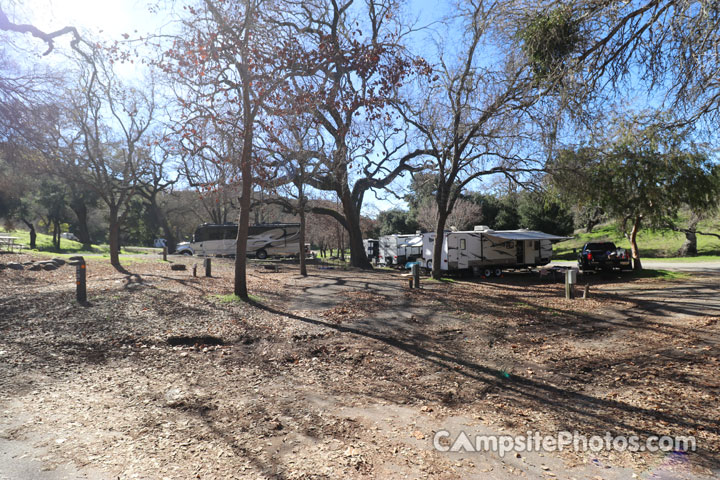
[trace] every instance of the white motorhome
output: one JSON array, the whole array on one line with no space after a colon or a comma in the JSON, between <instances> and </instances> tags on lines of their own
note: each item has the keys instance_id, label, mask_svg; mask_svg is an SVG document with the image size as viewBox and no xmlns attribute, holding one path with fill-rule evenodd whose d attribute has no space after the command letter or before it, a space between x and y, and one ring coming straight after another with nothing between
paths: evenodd
<instances>
[{"instance_id":1,"label":"white motorhome","mask_svg":"<svg viewBox=\"0 0 720 480\"><path fill-rule=\"evenodd\" d=\"M269 256L293 256L299 254L299 224L291 223L285 224L284 223L254 225L249 227L248 241L246 253L259 259L263 259ZM236 241L238 230L237 224L203 224L196 229L191 242L184 242L178 245L176 253L188 255L211 256L234 256L236 252Z\"/></svg>"},{"instance_id":2,"label":"white motorhome","mask_svg":"<svg viewBox=\"0 0 720 480\"><path fill-rule=\"evenodd\" d=\"M531 268L548 264L552 256L552 242L564 240L568 238L525 229L496 231L484 226L477 226L471 231L448 231L444 233L440 270L452 271L469 270L484 276L500 276L503 269ZM432 268L432 258L435 239L435 233L423 234L423 261L426 268Z\"/></svg>"}]
</instances>

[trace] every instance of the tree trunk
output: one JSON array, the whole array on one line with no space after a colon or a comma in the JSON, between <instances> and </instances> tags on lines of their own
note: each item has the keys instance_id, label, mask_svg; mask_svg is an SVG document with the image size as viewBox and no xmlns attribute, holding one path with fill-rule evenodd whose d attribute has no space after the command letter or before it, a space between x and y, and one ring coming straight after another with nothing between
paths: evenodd
<instances>
[{"instance_id":1,"label":"tree trunk","mask_svg":"<svg viewBox=\"0 0 720 480\"><path fill-rule=\"evenodd\" d=\"M639 250L637 244L637 236L640 226L641 221L641 217L637 216L634 220L630 236L631 249L633 261L633 268L636 272L642 270L642 267L639 254Z\"/></svg>"},{"instance_id":2,"label":"tree trunk","mask_svg":"<svg viewBox=\"0 0 720 480\"><path fill-rule=\"evenodd\" d=\"M52 220L53 226L53 244L56 251L58 252L60 251L61 235L60 221L56 218Z\"/></svg>"},{"instance_id":3,"label":"tree trunk","mask_svg":"<svg viewBox=\"0 0 720 480\"><path fill-rule=\"evenodd\" d=\"M592 232L594 228L597 224L598 222L594 220L590 219L592 220L587 220L586 225L585 232L588 233L592 233Z\"/></svg>"},{"instance_id":4,"label":"tree trunk","mask_svg":"<svg viewBox=\"0 0 720 480\"><path fill-rule=\"evenodd\" d=\"M87 222L87 217L88 213L86 204L81 201L76 202L71 202L70 207L75 214L78 220L78 240L82 243L85 250L91 250L91 240L89 236L89 230Z\"/></svg>"},{"instance_id":5,"label":"tree trunk","mask_svg":"<svg viewBox=\"0 0 720 480\"><path fill-rule=\"evenodd\" d=\"M300 221L299 244L299 254L300 274L303 276L307 276L306 258L305 247L305 210L304 203L302 199L300 199L300 207L299 212Z\"/></svg>"},{"instance_id":6,"label":"tree trunk","mask_svg":"<svg viewBox=\"0 0 720 480\"><path fill-rule=\"evenodd\" d=\"M438 208L438 217L435 231L436 235L433 247L432 270L431 277L438 280L441 276L441 270L442 254L444 239L444 232L448 215L448 212L443 209Z\"/></svg>"},{"instance_id":7,"label":"tree trunk","mask_svg":"<svg viewBox=\"0 0 720 480\"><path fill-rule=\"evenodd\" d=\"M36 244L37 234L33 223L28 222L27 220L23 218L22 221L26 224L29 229L30 243L29 247L30 249L34 249L36 248Z\"/></svg>"},{"instance_id":8,"label":"tree trunk","mask_svg":"<svg viewBox=\"0 0 720 480\"><path fill-rule=\"evenodd\" d=\"M119 269L120 265L119 259L120 241L120 224L118 216L118 207L111 207L109 217L109 236L110 258L110 264Z\"/></svg>"},{"instance_id":9,"label":"tree trunk","mask_svg":"<svg viewBox=\"0 0 720 480\"><path fill-rule=\"evenodd\" d=\"M235 265L234 294L245 301L249 300L246 275L247 253L247 243L249 231L249 226L250 210L252 191L252 145L253 137L252 133L253 123L249 113L246 113L245 125L245 134L243 144L243 150L241 158L241 170L242 180L241 187L240 210L238 225L238 230ZM249 96L245 101L246 112L249 112Z\"/></svg>"},{"instance_id":10,"label":"tree trunk","mask_svg":"<svg viewBox=\"0 0 720 480\"><path fill-rule=\"evenodd\" d=\"M340 231L339 243L338 247L340 260L345 263L345 251L344 236L344 232L342 228Z\"/></svg>"},{"instance_id":11,"label":"tree trunk","mask_svg":"<svg viewBox=\"0 0 720 480\"><path fill-rule=\"evenodd\" d=\"M56 248L57 243L56 241L56 237L57 231L56 233L55 223L53 219L51 219L49 224L48 227L52 226L52 237L51 242L53 246L53 248Z\"/></svg>"},{"instance_id":12,"label":"tree trunk","mask_svg":"<svg viewBox=\"0 0 720 480\"><path fill-rule=\"evenodd\" d=\"M697 238L696 229L702 216L692 212L688 226L684 232L685 236L685 240L678 252L678 256L697 256Z\"/></svg>"},{"instance_id":13,"label":"tree trunk","mask_svg":"<svg viewBox=\"0 0 720 480\"><path fill-rule=\"evenodd\" d=\"M363 269L371 269L373 268L368 258L363 245L362 236L362 232L360 222L360 212L355 209L352 201L349 195L343 195L341 198L342 202L345 219L346 219L349 245L350 249L350 262L351 266Z\"/></svg>"}]
</instances>

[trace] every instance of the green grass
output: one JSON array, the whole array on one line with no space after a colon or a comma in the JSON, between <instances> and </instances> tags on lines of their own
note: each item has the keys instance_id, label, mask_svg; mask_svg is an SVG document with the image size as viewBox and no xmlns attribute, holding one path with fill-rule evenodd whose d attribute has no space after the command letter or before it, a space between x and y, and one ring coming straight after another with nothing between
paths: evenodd
<instances>
[{"instance_id":1,"label":"green grass","mask_svg":"<svg viewBox=\"0 0 720 480\"><path fill-rule=\"evenodd\" d=\"M697 235L698 251L699 257L679 258L675 256L685 238L684 234L678 232L664 231L640 230L637 241L640 252L640 258L676 258L680 261L705 261L720 260L720 238L704 235ZM618 247L629 249L630 244L616 225L604 225L595 228L592 233L579 232L575 234L573 239L558 243L554 245L554 259L563 260L577 260L577 254L584 244L591 241L613 241ZM697 230L709 232L718 232L718 226L713 222L701 223Z\"/></svg>"},{"instance_id":2,"label":"green grass","mask_svg":"<svg viewBox=\"0 0 720 480\"><path fill-rule=\"evenodd\" d=\"M41 233L37 233L36 244L36 248L32 251L45 252L56 252L52 243L52 237L53 236ZM82 244L78 242L66 239L61 239L61 252L71 253L85 251ZM29 231L21 230L12 230L14 231L4 232L11 236L18 237L15 243L24 245L28 250L30 243L30 236Z\"/></svg>"},{"instance_id":3,"label":"green grass","mask_svg":"<svg viewBox=\"0 0 720 480\"><path fill-rule=\"evenodd\" d=\"M0 232L0 234L4 234L16 237L15 243L25 245L23 251L55 256L72 256L85 253L103 254L103 257L109 257L109 245L105 244L97 245L92 244L90 250L85 249L81 243L71 240L62 238L60 244L61 248L59 252L55 250L52 240L52 235L37 233L35 249L30 249L30 236L29 231L23 230L13 230L8 232ZM121 248L120 255L135 254L142 254L161 253L161 249L157 249L142 247L134 247L130 246Z\"/></svg>"},{"instance_id":4,"label":"green grass","mask_svg":"<svg viewBox=\"0 0 720 480\"><path fill-rule=\"evenodd\" d=\"M446 277L440 277L439 279L431 278L433 277L429 277L425 279L421 279L421 283L424 282L428 282L449 283L458 283L458 280L452 278Z\"/></svg>"},{"instance_id":5,"label":"green grass","mask_svg":"<svg viewBox=\"0 0 720 480\"><path fill-rule=\"evenodd\" d=\"M670 263L674 262L681 263L695 263L715 261L720 261L720 256L716 255L701 255L696 257L678 257L656 258L641 258L641 261L648 260L652 261L653 260L657 260Z\"/></svg>"},{"instance_id":6,"label":"green grass","mask_svg":"<svg viewBox=\"0 0 720 480\"><path fill-rule=\"evenodd\" d=\"M340 249L329 249L325 251L325 255L322 255L321 251L318 248L316 251L317 258L326 259L332 257L338 257L339 261L340 253ZM350 249L345 249L345 256L348 261L350 257Z\"/></svg>"},{"instance_id":7,"label":"green grass","mask_svg":"<svg viewBox=\"0 0 720 480\"><path fill-rule=\"evenodd\" d=\"M513 305L520 308L529 309L536 309L537 307L533 305L531 305L525 302L514 302Z\"/></svg>"},{"instance_id":8,"label":"green grass","mask_svg":"<svg viewBox=\"0 0 720 480\"><path fill-rule=\"evenodd\" d=\"M227 294L225 295L212 295L211 297L216 299L223 303L244 303L244 301L238 296L234 294ZM259 296L254 295L250 294L249 299L253 302L257 303L261 303L265 302L265 299Z\"/></svg>"},{"instance_id":9,"label":"green grass","mask_svg":"<svg viewBox=\"0 0 720 480\"><path fill-rule=\"evenodd\" d=\"M654 278L667 281L684 280L689 278L692 276L690 274L686 273L657 269L644 269L638 272L633 272L633 276L637 278Z\"/></svg>"}]
</instances>

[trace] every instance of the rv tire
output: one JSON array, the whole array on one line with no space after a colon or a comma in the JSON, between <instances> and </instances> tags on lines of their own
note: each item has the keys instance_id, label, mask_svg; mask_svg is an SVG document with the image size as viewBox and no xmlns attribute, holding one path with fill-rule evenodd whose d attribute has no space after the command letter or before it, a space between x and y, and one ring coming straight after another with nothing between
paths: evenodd
<instances>
[{"instance_id":1,"label":"rv tire","mask_svg":"<svg viewBox=\"0 0 720 480\"><path fill-rule=\"evenodd\" d=\"M432 270L432 260L427 260L426 263L426 267L428 270Z\"/></svg>"},{"instance_id":2,"label":"rv tire","mask_svg":"<svg viewBox=\"0 0 720 480\"><path fill-rule=\"evenodd\" d=\"M192 252L188 250L183 250L182 252L182 256L183 255L191 256L192 254Z\"/></svg>"},{"instance_id":3,"label":"rv tire","mask_svg":"<svg viewBox=\"0 0 720 480\"><path fill-rule=\"evenodd\" d=\"M491 277L492 275L492 271L489 269L484 269L483 272L483 276L487 278Z\"/></svg>"},{"instance_id":4,"label":"rv tire","mask_svg":"<svg viewBox=\"0 0 720 480\"><path fill-rule=\"evenodd\" d=\"M256 252L256 258L262 260L267 258L267 252L263 249L261 249Z\"/></svg>"},{"instance_id":5,"label":"rv tire","mask_svg":"<svg viewBox=\"0 0 720 480\"><path fill-rule=\"evenodd\" d=\"M502 275L502 269L500 268L496 268L495 270L494 268L494 273L495 277L501 277Z\"/></svg>"}]
</instances>

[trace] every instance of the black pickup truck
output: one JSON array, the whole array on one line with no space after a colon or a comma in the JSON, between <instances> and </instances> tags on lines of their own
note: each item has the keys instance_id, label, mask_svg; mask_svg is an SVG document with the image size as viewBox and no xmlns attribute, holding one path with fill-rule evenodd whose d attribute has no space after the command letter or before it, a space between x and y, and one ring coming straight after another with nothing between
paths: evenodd
<instances>
[{"instance_id":1,"label":"black pickup truck","mask_svg":"<svg viewBox=\"0 0 720 480\"><path fill-rule=\"evenodd\" d=\"M615 244L611 242L591 242L584 245L578 257L578 268L583 271L596 270L631 269L631 262L629 252L625 249L617 248Z\"/></svg>"}]
</instances>

